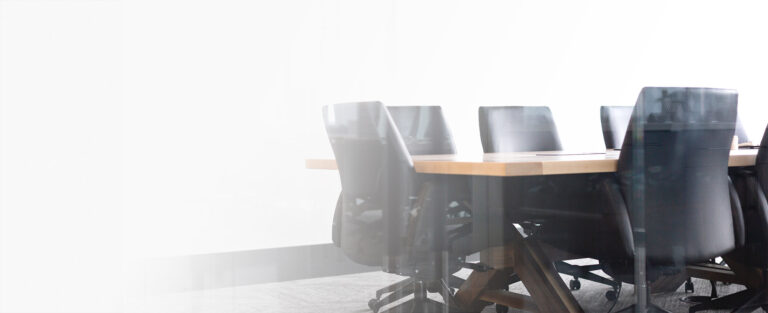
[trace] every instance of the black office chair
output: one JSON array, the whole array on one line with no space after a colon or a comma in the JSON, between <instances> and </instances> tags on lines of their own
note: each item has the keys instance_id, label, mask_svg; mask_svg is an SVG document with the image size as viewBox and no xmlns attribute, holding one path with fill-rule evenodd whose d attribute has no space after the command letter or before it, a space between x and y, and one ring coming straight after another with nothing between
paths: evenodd
<instances>
[{"instance_id":1,"label":"black office chair","mask_svg":"<svg viewBox=\"0 0 768 313\"><path fill-rule=\"evenodd\" d=\"M621 147L633 110L633 106L601 106L600 114L603 133L606 149L617 149ZM711 299L717 297L716 281L710 279L711 291L709 296L688 296L681 298L682 301L690 303L700 303ZM740 120L737 117L736 129L736 133L739 137L739 143L749 142L749 139ZM685 281L685 292L694 292L694 285L690 277ZM709 261L712 263L723 264L717 262L714 259Z\"/></svg>"},{"instance_id":2,"label":"black office chair","mask_svg":"<svg viewBox=\"0 0 768 313\"><path fill-rule=\"evenodd\" d=\"M600 112L603 135L606 149L617 149L621 147L632 112L633 108L632 106L601 106Z\"/></svg>"},{"instance_id":3,"label":"black office chair","mask_svg":"<svg viewBox=\"0 0 768 313\"><path fill-rule=\"evenodd\" d=\"M456 152L452 136L440 106L389 106L387 109L397 128L403 140L410 155L451 154L455 154ZM335 245L340 247L341 241L341 230L342 226L341 219L342 193L340 193L334 213L332 231L332 240ZM467 186L461 190L462 195L469 193L469 188L468 181L464 181ZM468 199L467 195L460 200ZM458 203L462 205L466 205L466 203ZM447 179L458 180L452 178Z\"/></svg>"},{"instance_id":4,"label":"black office chair","mask_svg":"<svg viewBox=\"0 0 768 313\"><path fill-rule=\"evenodd\" d=\"M451 274L457 271L464 262L464 257L473 252L466 239L471 231L471 225L451 222L451 220L469 213L456 211L447 205L446 200L451 193L450 188L435 177L415 173L409 153L392 119L384 106L378 102L362 102L331 105L324 107L325 124L339 170L343 190L342 209L341 247L350 259L362 264L383 266L384 271L410 277L405 280L389 287L391 293L383 299L373 299L369 304L375 313L383 306L412 293L415 297L391 309L390 312L442 312L445 305L426 297L428 291L441 293L447 305L452 304Z\"/></svg>"},{"instance_id":5,"label":"black office chair","mask_svg":"<svg viewBox=\"0 0 768 313\"><path fill-rule=\"evenodd\" d=\"M651 281L664 274L679 272L686 264L704 261L724 254L735 247L734 222L728 172L729 149L736 123L737 93L731 90L700 88L676 88L646 87L640 93L622 146L615 178L603 182L606 199L611 199L605 214L615 216L610 229L603 229L603 233L614 236L603 236L595 243L603 246L600 262L607 274L628 283L635 283L635 261L644 262L637 266L646 267L646 278L638 277L641 283ZM649 302L645 286L641 284L636 291L647 311L667 312ZM638 242L645 242L645 249L639 250L633 245ZM633 305L621 311L629 312L635 309Z\"/></svg>"},{"instance_id":6,"label":"black office chair","mask_svg":"<svg viewBox=\"0 0 768 313\"><path fill-rule=\"evenodd\" d=\"M543 106L497 106L495 107L479 107L479 124L482 146L485 153L548 151L560 151L562 148L550 108ZM528 221L540 217L542 210L557 205L546 201L557 191L559 186L554 182L557 178L549 177L516 177L505 179L503 183L505 187L505 204L515 203L516 220L520 220L526 233L530 233L536 221ZM530 215L530 210L537 211Z\"/></svg>"},{"instance_id":7,"label":"black office chair","mask_svg":"<svg viewBox=\"0 0 768 313\"><path fill-rule=\"evenodd\" d=\"M550 109L543 106L505 106L501 107L479 107L479 123L482 146L485 153L507 152L550 151L563 150Z\"/></svg>"},{"instance_id":8,"label":"black office chair","mask_svg":"<svg viewBox=\"0 0 768 313\"><path fill-rule=\"evenodd\" d=\"M482 145L485 153L543 151L557 151L562 149L552 114L548 107L504 106L506 107L479 107L479 122ZM514 204L513 214L519 215L515 220L520 221L526 234L530 235L537 231L537 225L544 222L551 223L553 219L558 219L557 209L567 202L590 203L581 196L578 202L568 199L588 193L580 188L590 188L589 182L592 178L576 175L555 175L547 177L521 177L505 179L505 203ZM579 278L611 286L613 290L606 295L612 300L621 284L591 272L600 269L600 265L573 265L558 259L554 265L559 272L573 277L569 284L570 289L579 290L581 285Z\"/></svg>"},{"instance_id":9,"label":"black office chair","mask_svg":"<svg viewBox=\"0 0 768 313\"><path fill-rule=\"evenodd\" d=\"M440 106L388 106L387 109L401 136L410 155L456 154L456 150L451 133ZM471 194L469 177L457 176L441 175L440 183L450 196L446 198L449 216L453 217L449 223L455 224L466 224L471 217L471 209L470 202ZM388 292L395 292L400 283L393 286L388 286L377 291L377 308L386 304L380 300L382 295ZM463 279L450 275L446 281L451 288L457 288L463 283ZM462 266L474 266L471 264L463 263ZM469 243L461 243L465 246Z\"/></svg>"},{"instance_id":10,"label":"black office chair","mask_svg":"<svg viewBox=\"0 0 768 313\"><path fill-rule=\"evenodd\" d=\"M739 262L744 267L753 270L752 274L760 276L761 284L754 286L747 285L747 289L739 292L724 296L693 306L689 309L691 313L704 310L713 310L732 309L736 312L750 312L759 308L768 310L768 248L768 202L766 195L768 195L768 129L767 127L758 152L755 166L751 168L744 168L732 169L730 173L741 203L741 208L743 215L743 224L745 236L744 244L739 246L726 256L726 260ZM736 273L737 276L744 276L746 273Z\"/></svg>"},{"instance_id":11,"label":"black office chair","mask_svg":"<svg viewBox=\"0 0 768 313\"><path fill-rule=\"evenodd\" d=\"M388 106L387 109L403 139L407 149L411 155L452 154L456 153L455 147L452 136L440 106Z\"/></svg>"},{"instance_id":12,"label":"black office chair","mask_svg":"<svg viewBox=\"0 0 768 313\"><path fill-rule=\"evenodd\" d=\"M713 280L709 280L710 286L710 293L708 296L700 295L695 295L682 297L680 300L691 304L696 304L709 301L718 297L718 295L716 287L717 281ZM738 144L751 142L747 134L744 126L739 117L737 116L736 126L734 135L738 136ZM694 285L691 277L688 277L685 283L685 292L694 292ZM726 265L724 260L713 259L708 262L711 263L721 265ZM740 208L736 211L741 212ZM737 203L734 205L738 205L738 201Z\"/></svg>"}]
</instances>

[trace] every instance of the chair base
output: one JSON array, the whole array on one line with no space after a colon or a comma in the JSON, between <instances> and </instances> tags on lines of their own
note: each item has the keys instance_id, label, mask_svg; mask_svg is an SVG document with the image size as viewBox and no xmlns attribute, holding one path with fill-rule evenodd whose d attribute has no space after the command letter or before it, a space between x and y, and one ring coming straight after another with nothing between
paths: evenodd
<instances>
[{"instance_id":1,"label":"chair base","mask_svg":"<svg viewBox=\"0 0 768 313\"><path fill-rule=\"evenodd\" d=\"M573 277L569 284L569 288L573 291L579 290L581 286L579 279L582 279L606 285L612 288L614 295L619 289L622 283L611 279L603 277L591 272L600 269L600 265L572 265L563 261L555 261L555 267L559 273L570 275ZM606 297L610 301L616 300L607 294Z\"/></svg>"},{"instance_id":2,"label":"chair base","mask_svg":"<svg viewBox=\"0 0 768 313\"><path fill-rule=\"evenodd\" d=\"M651 302L650 298L646 297L645 302L645 309L641 311L637 306L639 305L636 303L617 311L617 312L630 313L636 312L651 313L671 313L671 312L656 305ZM648 282L645 288L646 295L650 295L650 283Z\"/></svg>"},{"instance_id":3,"label":"chair base","mask_svg":"<svg viewBox=\"0 0 768 313\"><path fill-rule=\"evenodd\" d=\"M445 304L434 300L428 299L422 299L412 298L401 304L383 311L379 311L379 313L440 313L444 312L444 308Z\"/></svg>"},{"instance_id":4,"label":"chair base","mask_svg":"<svg viewBox=\"0 0 768 313\"><path fill-rule=\"evenodd\" d=\"M368 304L369 308L375 313L418 313L449 312L453 313L459 311L453 303L453 298L454 292L451 288L457 288L462 284L464 280L452 275L449 278L435 281L424 281L413 278L408 278L378 290L376 293L376 298L370 300ZM384 307L393 303L411 294L413 294L413 298L383 311L378 311ZM446 302L444 303L427 298L427 292L433 292L441 294Z\"/></svg>"},{"instance_id":5,"label":"chair base","mask_svg":"<svg viewBox=\"0 0 768 313\"><path fill-rule=\"evenodd\" d=\"M711 301L711 300L715 299L709 296L686 296L680 298L680 301L690 304L698 304Z\"/></svg>"},{"instance_id":6,"label":"chair base","mask_svg":"<svg viewBox=\"0 0 768 313\"><path fill-rule=\"evenodd\" d=\"M691 304L698 304L712 301L714 299L718 298L716 286L716 282L714 280L710 280L711 291L709 296L688 296L680 298L680 302L681 301ZM692 284L691 278L689 276L687 284L690 283L691 285L690 289L693 289ZM686 293L688 291L688 286L686 286Z\"/></svg>"},{"instance_id":7,"label":"chair base","mask_svg":"<svg viewBox=\"0 0 768 313\"><path fill-rule=\"evenodd\" d=\"M671 312L651 303L650 303L646 305L646 308L644 312L649 313L671 313ZM634 304L618 311L616 312L619 313L619 312L626 313L632 313L636 312L637 308L635 307L638 305Z\"/></svg>"}]
</instances>

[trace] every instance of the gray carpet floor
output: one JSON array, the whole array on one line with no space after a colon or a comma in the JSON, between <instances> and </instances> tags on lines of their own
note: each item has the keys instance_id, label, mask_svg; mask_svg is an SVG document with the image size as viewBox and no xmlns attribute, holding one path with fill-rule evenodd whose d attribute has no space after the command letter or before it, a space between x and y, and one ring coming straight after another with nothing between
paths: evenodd
<instances>
[{"instance_id":1,"label":"gray carpet floor","mask_svg":"<svg viewBox=\"0 0 768 313\"><path fill-rule=\"evenodd\" d=\"M272 312L279 313L332 312L357 313L372 312L367 308L367 303L377 289L401 279L403 277L379 272L369 272L356 274L253 285L165 294L141 295L127 300L127 312L166 313L251 313ZM610 287L582 280L582 288L573 294L587 312L608 312L613 303L605 299L604 294ZM653 302L672 312L687 312L689 305L678 300L686 295L682 286L677 292L652 295ZM614 311L634 302L633 285L624 284L620 297ZM709 282L695 279L695 294L708 295L710 291ZM743 286L717 284L718 292L723 295L742 290ZM528 293L520 282L511 286L511 291ZM493 306L487 306L483 313L495 312ZM456 276L466 276L469 272L463 271ZM568 281L570 277L563 276ZM434 295L437 300L439 296Z\"/></svg>"}]
</instances>

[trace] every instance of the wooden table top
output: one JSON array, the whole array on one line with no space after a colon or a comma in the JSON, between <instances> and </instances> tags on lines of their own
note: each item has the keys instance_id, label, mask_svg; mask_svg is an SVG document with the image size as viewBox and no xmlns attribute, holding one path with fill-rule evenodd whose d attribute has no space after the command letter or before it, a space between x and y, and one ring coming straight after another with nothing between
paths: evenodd
<instances>
[{"instance_id":1,"label":"wooden table top","mask_svg":"<svg viewBox=\"0 0 768 313\"><path fill-rule=\"evenodd\" d=\"M429 155L413 156L415 171L420 173L493 176L524 176L615 172L617 168L617 162L620 151L611 151L596 153L578 153L562 151L551 151L549 152L493 153L470 155L459 154L453 155ZM729 162L729 167L753 166L755 162L757 151L756 149L731 150ZM337 166L334 159L305 159L305 166L309 169L319 169L336 170Z\"/></svg>"}]
</instances>

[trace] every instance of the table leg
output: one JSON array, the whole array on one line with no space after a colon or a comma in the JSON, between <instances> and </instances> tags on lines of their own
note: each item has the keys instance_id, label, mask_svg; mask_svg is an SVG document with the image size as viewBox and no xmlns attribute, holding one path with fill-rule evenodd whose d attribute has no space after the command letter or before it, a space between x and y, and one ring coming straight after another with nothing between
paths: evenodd
<instances>
[{"instance_id":1,"label":"table leg","mask_svg":"<svg viewBox=\"0 0 768 313\"><path fill-rule=\"evenodd\" d=\"M552 262L537 241L530 238L525 238L510 224L505 216L502 178L477 176L472 178L473 228L473 239L476 246L486 248L482 255L486 259L481 261L492 267L492 270L484 272L473 272L455 294L456 303L465 310L472 312L478 312L490 302L500 303L530 312L564 312L575 313L583 311L559 275ZM531 297L510 293L503 290L511 273L516 273L530 293Z\"/></svg>"},{"instance_id":2,"label":"table leg","mask_svg":"<svg viewBox=\"0 0 768 313\"><path fill-rule=\"evenodd\" d=\"M556 270L553 263L535 240L529 239L524 239L521 235L517 234L513 244L515 260L514 265L515 272L526 287L541 312L584 312Z\"/></svg>"},{"instance_id":3,"label":"table leg","mask_svg":"<svg viewBox=\"0 0 768 313\"><path fill-rule=\"evenodd\" d=\"M479 312L490 303L480 300L485 291L503 288L509 273L503 270L494 270L484 271L486 272L477 271L473 271L456 293L454 298L457 305L470 312Z\"/></svg>"},{"instance_id":4,"label":"table leg","mask_svg":"<svg viewBox=\"0 0 768 313\"><path fill-rule=\"evenodd\" d=\"M520 234L512 234L510 242L503 248L502 255L508 258L507 260L498 260L499 252L493 253L497 263L504 264L505 268L497 268L484 272L473 272L457 292L456 297L457 304L466 310L473 312L478 312L491 301L507 305L513 304L515 308L531 312L564 312L575 313L583 311L557 272L552 262L535 240L523 238ZM517 275L530 293L530 298L502 291L508 278L513 272ZM499 250L499 247L490 249Z\"/></svg>"},{"instance_id":5,"label":"table leg","mask_svg":"<svg viewBox=\"0 0 768 313\"><path fill-rule=\"evenodd\" d=\"M472 218L473 229L472 234L473 246L481 249L490 246L488 240L488 218L490 198L488 187L489 187L489 178L481 176L476 176L472 178L471 188Z\"/></svg>"}]
</instances>

